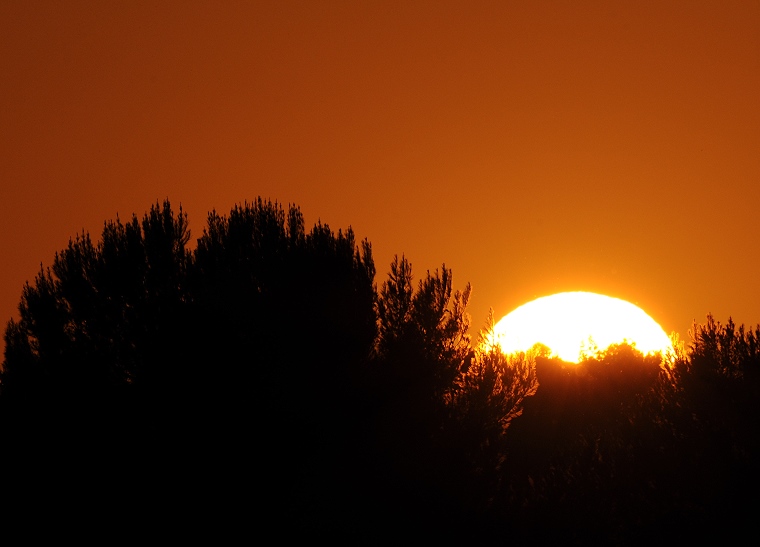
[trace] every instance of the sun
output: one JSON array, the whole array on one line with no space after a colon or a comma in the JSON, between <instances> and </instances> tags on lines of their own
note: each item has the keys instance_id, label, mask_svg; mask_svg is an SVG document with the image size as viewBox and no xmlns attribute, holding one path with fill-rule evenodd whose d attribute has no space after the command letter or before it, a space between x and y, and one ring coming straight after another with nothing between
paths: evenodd
<instances>
[{"instance_id":1,"label":"sun","mask_svg":"<svg viewBox=\"0 0 760 547\"><path fill-rule=\"evenodd\" d=\"M519 307L502 318L494 327L495 341L505 353L528 350L537 344L542 344L550 349L552 355L569 362L578 362L582 349L590 350L594 348L604 350L612 344L626 342L645 354L667 351L671 346L670 339L657 322L639 307L624 300L590 292L577 291L560 293L536 299Z\"/></svg>"}]
</instances>

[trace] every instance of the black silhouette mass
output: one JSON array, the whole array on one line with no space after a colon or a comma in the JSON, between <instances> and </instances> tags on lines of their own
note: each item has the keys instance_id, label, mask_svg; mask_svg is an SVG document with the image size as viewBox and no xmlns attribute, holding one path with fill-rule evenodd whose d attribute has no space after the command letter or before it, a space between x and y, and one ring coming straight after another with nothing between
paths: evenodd
<instances>
[{"instance_id":1,"label":"black silhouette mass","mask_svg":"<svg viewBox=\"0 0 760 547\"><path fill-rule=\"evenodd\" d=\"M307 229L301 210L258 198L221 215L213 210L193 246L186 213L157 202L142 218L107 220L99 240L81 232L22 289L18 319L7 322L0 388L5 494L38 513L73 514L65 499L73 491L80 497L76 509L110 528L112 536L127 523L131 532L154 529L192 535L333 539L372 544L413 538L430 541L491 540L499 544L589 543L620 544L707 537L740 537L752 520L757 481L760 330L714 320L693 326L689 346L678 345L671 355L644 356L629 345L613 346L574 365L547 358L541 348L505 356L490 340L494 320L489 315L477 340L470 340L469 285L455 291L451 269L415 274L407 257L395 257L384 280L377 280L370 242L356 240L351 228L336 231L321 222Z\"/></svg>"}]
</instances>

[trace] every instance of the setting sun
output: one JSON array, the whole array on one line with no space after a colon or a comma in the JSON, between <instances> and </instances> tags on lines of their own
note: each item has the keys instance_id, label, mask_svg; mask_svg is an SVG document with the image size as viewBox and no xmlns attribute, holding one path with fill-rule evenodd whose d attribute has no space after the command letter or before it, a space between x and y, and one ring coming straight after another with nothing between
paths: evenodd
<instances>
[{"instance_id":1,"label":"setting sun","mask_svg":"<svg viewBox=\"0 0 760 547\"><path fill-rule=\"evenodd\" d=\"M657 322L635 305L623 300L595 293L578 291L560 293L536 299L521 306L505 316L495 325L494 332L497 342L505 352L524 351L539 343L547 346L553 355L569 362L578 362L581 350L597 348L602 351L612 344L624 342L629 343L645 354L665 350L671 346L670 339Z\"/></svg>"}]
</instances>

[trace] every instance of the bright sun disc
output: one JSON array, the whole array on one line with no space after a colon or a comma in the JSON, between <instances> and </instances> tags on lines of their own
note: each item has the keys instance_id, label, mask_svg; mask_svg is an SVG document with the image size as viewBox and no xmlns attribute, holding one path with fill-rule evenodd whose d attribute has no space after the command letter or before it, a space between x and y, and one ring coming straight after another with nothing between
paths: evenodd
<instances>
[{"instance_id":1,"label":"bright sun disc","mask_svg":"<svg viewBox=\"0 0 760 547\"><path fill-rule=\"evenodd\" d=\"M494 332L497 342L505 353L525 351L540 343L548 347L554 355L567 362L578 362L581 350L589 347L589 340L601 351L613 344L625 342L633 345L644 354L660 351L664 353L671 345L670 339L657 322L635 305L623 300L594 293L577 291L560 293L536 299L519 307L505 316L495 325Z\"/></svg>"}]
</instances>

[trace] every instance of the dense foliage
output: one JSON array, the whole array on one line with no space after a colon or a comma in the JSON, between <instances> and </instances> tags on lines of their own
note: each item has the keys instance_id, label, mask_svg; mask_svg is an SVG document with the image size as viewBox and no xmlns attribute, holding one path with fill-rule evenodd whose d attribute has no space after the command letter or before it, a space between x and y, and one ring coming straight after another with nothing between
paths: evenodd
<instances>
[{"instance_id":1,"label":"dense foliage","mask_svg":"<svg viewBox=\"0 0 760 547\"><path fill-rule=\"evenodd\" d=\"M502 543L631 543L739 531L754 506L741 501L757 489L760 331L713 320L693 327L690 344L664 356L645 356L629 345L612 346L574 366L548 357L540 350L505 356L493 341L493 316L473 343L467 307L472 289L454 290L451 270L444 266L415 280L409 260L396 257L378 289L370 243L356 240L351 229L335 232L320 222L307 231L300 209L260 200L236 206L225 216L212 211L193 250L186 215L166 202L154 205L142 219L106 221L99 241L80 233L22 291L18 320L9 320L5 332L6 350L0 373L0 404L6 495L18 481L18 499L53 500L60 511L67 492L75 490L89 500L89 516L129 522L131 528L161 524L195 529L203 521L214 534L266 525L284 537L306 534L363 543L397 539L444 540L500 539ZM183 517L171 522L157 516L169 505Z\"/></svg>"}]
</instances>

